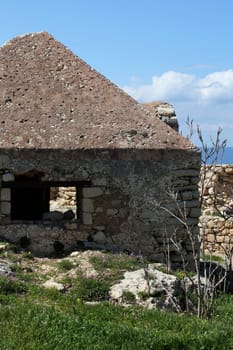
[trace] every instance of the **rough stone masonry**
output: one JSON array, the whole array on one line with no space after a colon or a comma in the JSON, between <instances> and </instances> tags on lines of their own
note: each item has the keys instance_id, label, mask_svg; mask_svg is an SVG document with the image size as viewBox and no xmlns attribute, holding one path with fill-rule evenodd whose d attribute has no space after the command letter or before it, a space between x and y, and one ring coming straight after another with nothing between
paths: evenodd
<instances>
[{"instance_id":1,"label":"rough stone masonry","mask_svg":"<svg viewBox=\"0 0 233 350\"><path fill-rule=\"evenodd\" d=\"M37 33L17 37L0 48L0 122L1 128L0 151L0 208L1 212L0 229L0 236L31 250L36 254L45 255L81 247L85 242L144 255L156 261L164 261L167 251L164 237L175 232L188 261L192 261L191 246L183 226L176 218L158 208L157 203L162 204L172 211L176 212L176 205L168 194L171 189L176 192L180 203L185 202L187 220L193 227L194 234L198 235L199 200L198 185L200 165L200 155L198 149L185 139L148 109L138 103L76 56L47 33ZM75 193L74 207L60 212L51 206L54 190L62 187L72 188ZM174 248L170 246L170 257L173 262L179 262L181 258Z\"/></svg>"},{"instance_id":2,"label":"rough stone masonry","mask_svg":"<svg viewBox=\"0 0 233 350\"><path fill-rule=\"evenodd\" d=\"M202 192L203 201L200 219L200 232L202 240L202 247L206 254L216 254L232 256L233 238L233 165L217 165L206 165L201 168L202 179L200 191Z\"/></svg>"}]
</instances>

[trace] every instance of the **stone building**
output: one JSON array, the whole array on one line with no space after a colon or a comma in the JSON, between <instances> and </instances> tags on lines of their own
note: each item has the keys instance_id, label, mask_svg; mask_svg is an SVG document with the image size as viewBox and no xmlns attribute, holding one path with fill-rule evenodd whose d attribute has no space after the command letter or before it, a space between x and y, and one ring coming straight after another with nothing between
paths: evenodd
<instances>
[{"instance_id":1,"label":"stone building","mask_svg":"<svg viewBox=\"0 0 233 350\"><path fill-rule=\"evenodd\" d=\"M172 188L186 204L187 220L196 227L199 215L198 182L200 163L199 151L178 133L104 77L89 66L46 32L16 37L0 48L0 123L1 127L0 150L0 184L1 188L0 207L1 212L0 227L0 236L30 249L35 253L41 255L51 254L55 251L76 249L85 243L101 245L143 254L156 261L164 261L164 237L175 230L189 259L191 248L182 225L166 212L158 209L156 203L161 203L173 211L175 207L167 193L168 189ZM51 206L55 190L61 187L70 187L76 198L72 207L62 212ZM179 260L180 256L171 248L170 254L173 261Z\"/></svg>"}]
</instances>

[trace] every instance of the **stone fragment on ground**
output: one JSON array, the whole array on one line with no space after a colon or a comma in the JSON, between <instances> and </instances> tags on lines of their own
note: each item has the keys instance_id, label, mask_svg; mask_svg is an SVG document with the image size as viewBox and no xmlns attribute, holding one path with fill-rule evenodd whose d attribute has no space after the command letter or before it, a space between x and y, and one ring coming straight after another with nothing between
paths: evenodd
<instances>
[{"instance_id":1,"label":"stone fragment on ground","mask_svg":"<svg viewBox=\"0 0 233 350\"><path fill-rule=\"evenodd\" d=\"M42 285L44 288L49 289L55 289L62 292L63 290L64 292L65 288L63 284L57 282L52 279L48 280L44 283Z\"/></svg>"},{"instance_id":2,"label":"stone fragment on ground","mask_svg":"<svg viewBox=\"0 0 233 350\"><path fill-rule=\"evenodd\" d=\"M117 284L111 287L110 294L111 299L117 302L122 303L124 299L124 292L131 292L135 297L135 301L139 304L151 308L155 308L162 310L181 311L182 309L181 301L184 294L181 284L181 280L175 276L157 270L159 264L151 264L145 269L141 269L131 272L125 272L124 279Z\"/></svg>"},{"instance_id":3,"label":"stone fragment on ground","mask_svg":"<svg viewBox=\"0 0 233 350\"><path fill-rule=\"evenodd\" d=\"M0 276L10 276L12 275L12 271L9 265L5 262L0 262Z\"/></svg>"},{"instance_id":4,"label":"stone fragment on ground","mask_svg":"<svg viewBox=\"0 0 233 350\"><path fill-rule=\"evenodd\" d=\"M9 243L5 242L1 242L0 245L0 252L4 251L10 248L8 247L10 246Z\"/></svg>"}]
</instances>

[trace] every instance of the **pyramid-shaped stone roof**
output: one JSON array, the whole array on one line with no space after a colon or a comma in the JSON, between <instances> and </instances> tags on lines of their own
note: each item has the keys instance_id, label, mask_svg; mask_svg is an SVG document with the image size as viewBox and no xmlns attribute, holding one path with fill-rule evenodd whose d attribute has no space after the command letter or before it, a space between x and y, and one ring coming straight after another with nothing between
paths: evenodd
<instances>
[{"instance_id":1,"label":"pyramid-shaped stone roof","mask_svg":"<svg viewBox=\"0 0 233 350\"><path fill-rule=\"evenodd\" d=\"M43 32L16 37L0 48L0 148L61 149L98 149L102 148L121 149L131 148L142 149L190 149L194 147L184 138L151 114L132 98L96 71L47 33Z\"/></svg>"}]
</instances>

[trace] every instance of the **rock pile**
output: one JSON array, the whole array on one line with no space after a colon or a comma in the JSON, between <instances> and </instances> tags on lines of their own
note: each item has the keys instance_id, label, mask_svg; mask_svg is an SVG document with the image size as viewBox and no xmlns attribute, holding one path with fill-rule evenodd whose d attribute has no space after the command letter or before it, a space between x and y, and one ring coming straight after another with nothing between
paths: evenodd
<instances>
[{"instance_id":1,"label":"rock pile","mask_svg":"<svg viewBox=\"0 0 233 350\"><path fill-rule=\"evenodd\" d=\"M66 209L70 209L76 212L76 188L74 187L53 187L51 190L50 211L55 211L57 210L63 212L68 210Z\"/></svg>"},{"instance_id":2,"label":"rock pile","mask_svg":"<svg viewBox=\"0 0 233 350\"><path fill-rule=\"evenodd\" d=\"M177 119L175 110L172 105L166 102L159 101L157 102L144 103L143 106L151 112L158 118L167 124L175 130L178 131L179 128L178 121Z\"/></svg>"},{"instance_id":3,"label":"rock pile","mask_svg":"<svg viewBox=\"0 0 233 350\"><path fill-rule=\"evenodd\" d=\"M184 286L181 279L172 274L168 274L159 270L164 265L158 264L151 264L145 269L141 269L131 272L125 272L124 279L117 284L111 287L110 294L111 299L119 303L125 304L127 301L127 293L132 296L136 303L149 308L156 308L165 311L181 311L185 309L184 301L185 297L184 290ZM186 283L188 286L188 278Z\"/></svg>"}]
</instances>

